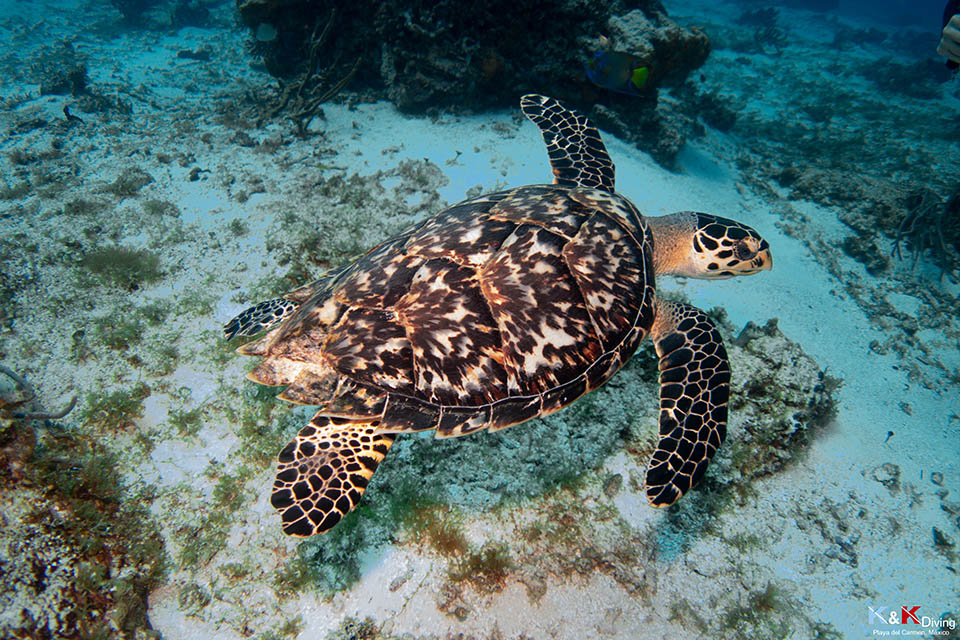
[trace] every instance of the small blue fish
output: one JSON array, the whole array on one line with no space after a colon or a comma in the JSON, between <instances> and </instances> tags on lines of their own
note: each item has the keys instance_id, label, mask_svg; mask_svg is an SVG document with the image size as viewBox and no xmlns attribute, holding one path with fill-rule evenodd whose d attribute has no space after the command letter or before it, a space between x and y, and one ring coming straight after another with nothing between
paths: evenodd
<instances>
[{"instance_id":1,"label":"small blue fish","mask_svg":"<svg viewBox=\"0 0 960 640\"><path fill-rule=\"evenodd\" d=\"M630 95L641 95L649 79L650 70L647 64L638 56L624 52L610 51L602 51L594 54L593 58L585 62L585 69L588 79L596 85L613 91Z\"/></svg>"}]
</instances>

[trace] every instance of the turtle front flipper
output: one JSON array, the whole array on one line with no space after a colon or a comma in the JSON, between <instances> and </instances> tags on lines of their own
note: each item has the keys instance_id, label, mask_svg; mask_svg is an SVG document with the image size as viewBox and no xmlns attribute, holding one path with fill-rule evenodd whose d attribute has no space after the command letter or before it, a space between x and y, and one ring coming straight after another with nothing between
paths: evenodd
<instances>
[{"instance_id":1,"label":"turtle front flipper","mask_svg":"<svg viewBox=\"0 0 960 640\"><path fill-rule=\"evenodd\" d=\"M541 131L555 179L555 184L572 187L589 187L614 192L615 176L614 165L597 130L586 116L569 108L556 99L536 94L529 94L521 97L521 110Z\"/></svg>"},{"instance_id":2,"label":"turtle front flipper","mask_svg":"<svg viewBox=\"0 0 960 640\"><path fill-rule=\"evenodd\" d=\"M659 440L646 474L646 492L648 500L655 507L670 506L702 478L710 460L725 439L730 373L727 355L718 331L704 312L689 305L659 300L651 335L659 359L660 403Z\"/></svg>"},{"instance_id":3,"label":"turtle front flipper","mask_svg":"<svg viewBox=\"0 0 960 640\"><path fill-rule=\"evenodd\" d=\"M279 324L293 313L301 305L295 302L282 297L262 302L247 309L235 317L224 326L224 334L227 340L240 336L253 336Z\"/></svg>"},{"instance_id":4,"label":"turtle front flipper","mask_svg":"<svg viewBox=\"0 0 960 640\"><path fill-rule=\"evenodd\" d=\"M271 505L280 512L283 533L296 537L306 537L327 532L358 504L366 486L395 439L394 435L377 433L377 420L354 421L331 418L318 413L279 454L277 474L271 497Z\"/></svg>"}]
</instances>

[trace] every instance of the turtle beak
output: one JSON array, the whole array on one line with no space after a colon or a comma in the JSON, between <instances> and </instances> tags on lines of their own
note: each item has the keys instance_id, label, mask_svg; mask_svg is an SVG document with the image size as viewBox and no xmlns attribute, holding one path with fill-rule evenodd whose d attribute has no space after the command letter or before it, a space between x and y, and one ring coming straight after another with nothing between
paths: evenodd
<instances>
[{"instance_id":1,"label":"turtle beak","mask_svg":"<svg viewBox=\"0 0 960 640\"><path fill-rule=\"evenodd\" d=\"M764 240L755 258L751 262L755 267L757 272L765 270L772 270L773 266L773 258L768 243Z\"/></svg>"},{"instance_id":2,"label":"turtle beak","mask_svg":"<svg viewBox=\"0 0 960 640\"><path fill-rule=\"evenodd\" d=\"M772 253L766 240L762 240L760 248L754 261L758 263L757 266L758 271L768 270L772 270L773 266L773 260Z\"/></svg>"},{"instance_id":3,"label":"turtle beak","mask_svg":"<svg viewBox=\"0 0 960 640\"><path fill-rule=\"evenodd\" d=\"M765 240L757 236L753 236L736 243L734 250L734 257L741 261L735 266L729 267L726 277L738 275L751 275L773 268L773 260L769 245Z\"/></svg>"}]
</instances>

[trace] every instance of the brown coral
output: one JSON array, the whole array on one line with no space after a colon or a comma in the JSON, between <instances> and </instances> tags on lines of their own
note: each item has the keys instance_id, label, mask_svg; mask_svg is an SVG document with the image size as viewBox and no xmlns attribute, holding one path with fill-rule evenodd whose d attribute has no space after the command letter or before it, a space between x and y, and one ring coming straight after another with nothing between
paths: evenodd
<instances>
[{"instance_id":1,"label":"brown coral","mask_svg":"<svg viewBox=\"0 0 960 640\"><path fill-rule=\"evenodd\" d=\"M29 383L21 376L5 366L0 365L0 372L12 380L15 388L5 393L0 393L0 474L8 476L17 484L24 480L24 473L27 461L33 453L36 441L34 431L28 423L33 420L61 419L74 408L76 401L75 396L63 410L55 412L46 412L37 406L35 393Z\"/></svg>"}]
</instances>

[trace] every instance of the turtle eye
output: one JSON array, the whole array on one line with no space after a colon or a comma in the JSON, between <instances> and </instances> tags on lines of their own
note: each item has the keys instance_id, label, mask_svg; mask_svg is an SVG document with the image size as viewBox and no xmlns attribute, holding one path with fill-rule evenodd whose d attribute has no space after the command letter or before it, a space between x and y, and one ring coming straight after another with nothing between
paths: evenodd
<instances>
[{"instance_id":1,"label":"turtle eye","mask_svg":"<svg viewBox=\"0 0 960 640\"><path fill-rule=\"evenodd\" d=\"M747 237L739 240L735 243L734 249L735 255L738 260L745 261L753 259L757 255L758 243L752 238Z\"/></svg>"}]
</instances>

